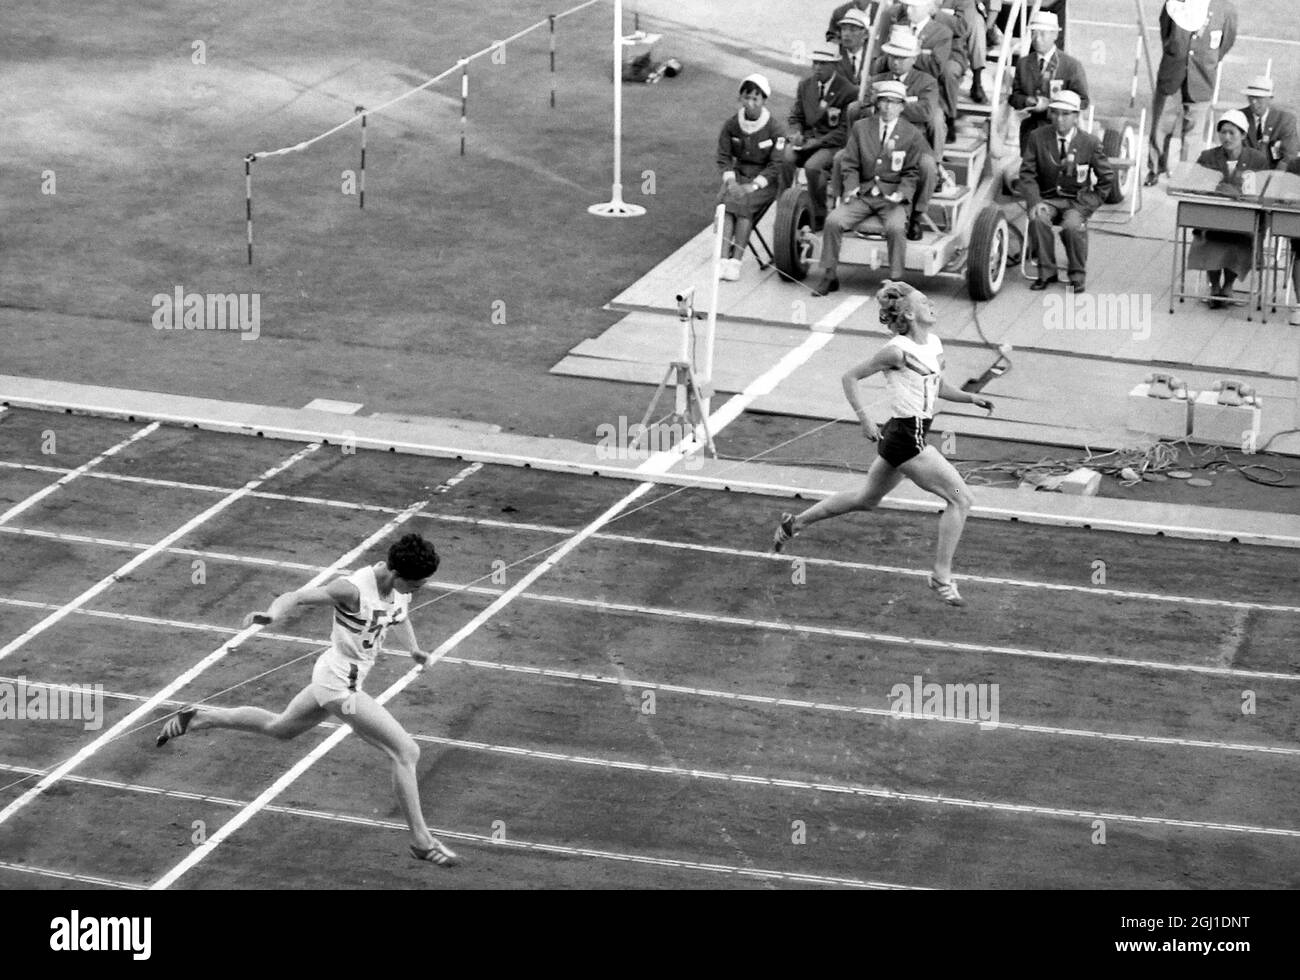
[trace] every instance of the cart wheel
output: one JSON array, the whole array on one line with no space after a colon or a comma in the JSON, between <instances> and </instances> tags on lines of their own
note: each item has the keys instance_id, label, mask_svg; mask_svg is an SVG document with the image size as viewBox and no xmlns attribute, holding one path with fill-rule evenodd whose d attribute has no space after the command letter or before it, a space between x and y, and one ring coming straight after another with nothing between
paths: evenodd
<instances>
[{"instance_id":1,"label":"cart wheel","mask_svg":"<svg viewBox=\"0 0 1300 980\"><path fill-rule=\"evenodd\" d=\"M1009 225L999 208L989 204L977 215L971 232L967 268L968 290L973 300L980 301L991 300L999 291L1004 281L1010 236Z\"/></svg>"},{"instance_id":2,"label":"cart wheel","mask_svg":"<svg viewBox=\"0 0 1300 980\"><path fill-rule=\"evenodd\" d=\"M1137 161L1140 149L1136 146L1137 135L1133 126L1126 120L1120 120L1105 129L1103 135L1103 151L1109 158L1122 158ZM1120 204L1136 191L1136 183L1140 176L1141 168L1136 162L1125 171L1123 181L1117 180L1114 188L1104 204Z\"/></svg>"},{"instance_id":3,"label":"cart wheel","mask_svg":"<svg viewBox=\"0 0 1300 980\"><path fill-rule=\"evenodd\" d=\"M813 219L811 198L805 187L794 186L785 190L777 200L774 224L774 258L777 269L783 274L795 280L804 280L811 268L809 240L813 234L812 229Z\"/></svg>"}]
</instances>

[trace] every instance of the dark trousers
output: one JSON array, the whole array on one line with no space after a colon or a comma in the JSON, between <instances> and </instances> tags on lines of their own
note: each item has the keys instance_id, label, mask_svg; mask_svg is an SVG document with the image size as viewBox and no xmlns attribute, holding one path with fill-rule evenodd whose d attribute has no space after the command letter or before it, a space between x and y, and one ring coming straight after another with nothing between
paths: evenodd
<instances>
[{"instance_id":1,"label":"dark trousers","mask_svg":"<svg viewBox=\"0 0 1300 980\"><path fill-rule=\"evenodd\" d=\"M903 275L906 250L906 231L908 204L891 202L882 197L868 197L856 196L848 203L838 205L827 217L824 228L821 264L826 273L834 275L838 264L843 235L874 215L881 218L887 243L892 279L899 279Z\"/></svg>"},{"instance_id":2,"label":"dark trousers","mask_svg":"<svg viewBox=\"0 0 1300 980\"><path fill-rule=\"evenodd\" d=\"M1059 225L1061 238L1066 253L1068 276L1071 282L1079 282L1085 279L1088 250L1088 235L1085 217L1073 201L1059 198L1043 201L1053 210L1050 220L1031 217L1029 223L1029 237L1034 256L1037 260L1040 278L1050 278L1057 274L1055 238L1053 228Z\"/></svg>"}]
</instances>

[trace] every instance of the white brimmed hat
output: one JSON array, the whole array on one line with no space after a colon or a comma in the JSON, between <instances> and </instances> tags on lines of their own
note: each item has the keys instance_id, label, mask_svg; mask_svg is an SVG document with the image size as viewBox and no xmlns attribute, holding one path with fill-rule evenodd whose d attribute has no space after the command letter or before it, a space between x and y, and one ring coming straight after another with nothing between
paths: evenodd
<instances>
[{"instance_id":1,"label":"white brimmed hat","mask_svg":"<svg viewBox=\"0 0 1300 980\"><path fill-rule=\"evenodd\" d=\"M1194 33L1202 29L1208 20L1209 10L1209 0L1166 0L1165 9L1171 19L1179 28Z\"/></svg>"},{"instance_id":2,"label":"white brimmed hat","mask_svg":"<svg viewBox=\"0 0 1300 980\"><path fill-rule=\"evenodd\" d=\"M1214 130L1218 132L1220 127L1225 123L1229 123L1239 128L1243 135L1249 132L1249 123L1244 113L1239 110L1233 109L1226 112L1221 116Z\"/></svg>"},{"instance_id":3,"label":"white brimmed hat","mask_svg":"<svg viewBox=\"0 0 1300 980\"><path fill-rule=\"evenodd\" d=\"M1028 26L1030 31L1060 31L1060 25L1056 13L1040 11L1030 19Z\"/></svg>"},{"instance_id":4,"label":"white brimmed hat","mask_svg":"<svg viewBox=\"0 0 1300 980\"><path fill-rule=\"evenodd\" d=\"M841 57L841 50L838 44L822 42L813 46L811 53L811 59L814 63L821 62L838 62Z\"/></svg>"},{"instance_id":5,"label":"white brimmed hat","mask_svg":"<svg viewBox=\"0 0 1300 980\"><path fill-rule=\"evenodd\" d=\"M870 24L866 15L861 11L855 8L851 8L837 21L837 26L841 26L847 24L857 26L865 30L870 30Z\"/></svg>"},{"instance_id":6,"label":"white brimmed hat","mask_svg":"<svg viewBox=\"0 0 1300 980\"><path fill-rule=\"evenodd\" d=\"M1067 89L1061 89L1056 95L1051 98L1048 108L1057 110L1077 113L1081 112L1081 97L1076 93Z\"/></svg>"},{"instance_id":7,"label":"white brimmed hat","mask_svg":"<svg viewBox=\"0 0 1300 980\"><path fill-rule=\"evenodd\" d=\"M759 73L754 73L745 77L742 81L740 86L742 90L747 83L752 83L760 89L766 99L771 97L771 87L770 83L766 77Z\"/></svg>"},{"instance_id":8,"label":"white brimmed hat","mask_svg":"<svg viewBox=\"0 0 1300 980\"><path fill-rule=\"evenodd\" d=\"M1249 97L1274 97L1274 84L1271 78L1267 76L1258 76L1250 82L1248 86L1244 89L1244 94Z\"/></svg>"},{"instance_id":9,"label":"white brimmed hat","mask_svg":"<svg viewBox=\"0 0 1300 980\"><path fill-rule=\"evenodd\" d=\"M920 47L917 37L905 26L896 26L891 29L889 39L881 46L881 50L884 54L904 57L917 57L920 53Z\"/></svg>"},{"instance_id":10,"label":"white brimmed hat","mask_svg":"<svg viewBox=\"0 0 1300 980\"><path fill-rule=\"evenodd\" d=\"M888 98L893 98L899 101L905 102L907 97L906 87L902 82L892 79L874 82L872 86L872 101L878 100L883 97Z\"/></svg>"}]
</instances>

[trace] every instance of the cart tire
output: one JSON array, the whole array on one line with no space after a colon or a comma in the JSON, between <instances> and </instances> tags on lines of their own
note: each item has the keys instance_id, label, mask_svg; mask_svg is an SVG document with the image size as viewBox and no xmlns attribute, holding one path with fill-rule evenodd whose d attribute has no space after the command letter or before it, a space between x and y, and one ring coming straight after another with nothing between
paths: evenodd
<instances>
[{"instance_id":1,"label":"cart tire","mask_svg":"<svg viewBox=\"0 0 1300 980\"><path fill-rule=\"evenodd\" d=\"M1006 272L1006 261L1010 245L1010 226L999 208L989 204L977 215L971 232L967 266L968 292L975 301L987 301L994 298L1002 286Z\"/></svg>"},{"instance_id":2,"label":"cart tire","mask_svg":"<svg viewBox=\"0 0 1300 980\"><path fill-rule=\"evenodd\" d=\"M1141 149L1136 146L1137 135L1135 128L1126 120L1120 120L1108 126L1103 133L1103 152L1110 158L1129 158L1137 160ZM1103 203L1110 204L1120 204L1136 191L1136 182L1140 177L1141 166L1135 165L1127 169L1123 181L1117 180L1111 193Z\"/></svg>"},{"instance_id":3,"label":"cart tire","mask_svg":"<svg viewBox=\"0 0 1300 980\"><path fill-rule=\"evenodd\" d=\"M804 237L811 234L813 219L811 198L805 187L793 186L782 192L777 201L774 223L774 258L776 267L782 274L795 280L805 280L810 270L810 264L804 244Z\"/></svg>"}]
</instances>

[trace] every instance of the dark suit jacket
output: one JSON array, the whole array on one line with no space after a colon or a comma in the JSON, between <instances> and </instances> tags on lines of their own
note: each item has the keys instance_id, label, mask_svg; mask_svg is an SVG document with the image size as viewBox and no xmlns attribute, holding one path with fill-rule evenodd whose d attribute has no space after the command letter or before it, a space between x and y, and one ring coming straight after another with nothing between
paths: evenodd
<instances>
[{"instance_id":1,"label":"dark suit jacket","mask_svg":"<svg viewBox=\"0 0 1300 980\"><path fill-rule=\"evenodd\" d=\"M1197 159L1196 164L1219 172L1221 179L1219 190L1226 193L1241 193L1244 171L1268 171L1272 166L1272 162L1264 151L1244 147L1234 172L1229 174L1225 149L1221 145L1212 147L1202 152Z\"/></svg>"},{"instance_id":2,"label":"dark suit jacket","mask_svg":"<svg viewBox=\"0 0 1300 980\"><path fill-rule=\"evenodd\" d=\"M916 67L938 79L944 78L945 64L953 58L953 35L951 30L932 17L926 24L918 38L922 51L916 62ZM903 22L903 4L896 4L884 16L881 29L881 38L887 40L894 25ZM873 72L882 72L888 70L888 64L883 55L873 65Z\"/></svg>"},{"instance_id":3,"label":"dark suit jacket","mask_svg":"<svg viewBox=\"0 0 1300 980\"><path fill-rule=\"evenodd\" d=\"M1061 87L1074 92L1080 96L1083 111L1090 106L1085 68L1079 60L1054 48L1047 72L1043 71L1038 55L1034 53L1020 59L1016 69L1010 100L1011 107L1023 110L1036 102L1037 95L1052 97L1051 82L1056 81L1062 82Z\"/></svg>"},{"instance_id":4,"label":"dark suit jacket","mask_svg":"<svg viewBox=\"0 0 1300 980\"><path fill-rule=\"evenodd\" d=\"M826 41L839 41L839 21L849 10L857 7L855 2L846 2L836 7L831 16L825 35ZM871 0L866 10L862 11L866 16L869 23L874 23L880 4L880 0Z\"/></svg>"},{"instance_id":5,"label":"dark suit jacket","mask_svg":"<svg viewBox=\"0 0 1300 980\"><path fill-rule=\"evenodd\" d=\"M1113 189L1116 177L1099 140L1077 127L1068 146L1067 160L1061 161L1059 154L1058 137L1054 127L1046 126L1033 131L1024 151L1017 189L1030 209L1044 199L1064 198L1073 202L1086 219L1105 201Z\"/></svg>"},{"instance_id":6,"label":"dark suit jacket","mask_svg":"<svg viewBox=\"0 0 1300 980\"><path fill-rule=\"evenodd\" d=\"M915 97L916 101L909 101L904 108L902 117L924 131L928 129L932 119L933 110L940 106L941 93L938 82L931 76L913 67L903 79L909 97ZM872 76L871 82L896 79L896 75L890 71Z\"/></svg>"},{"instance_id":7,"label":"dark suit jacket","mask_svg":"<svg viewBox=\"0 0 1300 980\"><path fill-rule=\"evenodd\" d=\"M1297 120L1295 114L1275 106L1269 109L1265 118L1263 139L1256 135L1257 118L1252 114L1249 105L1242 109L1251 125L1245 141L1248 147L1266 152L1274 168L1281 169L1287 161L1300 155L1300 135L1297 131Z\"/></svg>"},{"instance_id":8,"label":"dark suit jacket","mask_svg":"<svg viewBox=\"0 0 1300 980\"><path fill-rule=\"evenodd\" d=\"M1156 93L1171 96L1182 91L1187 102L1209 102L1213 95L1214 78L1219 61L1226 57L1235 43L1237 27L1237 11L1231 0L1211 0L1208 23L1200 32L1193 34L1178 27L1162 6L1159 20L1163 51L1157 75Z\"/></svg>"},{"instance_id":9,"label":"dark suit jacket","mask_svg":"<svg viewBox=\"0 0 1300 980\"><path fill-rule=\"evenodd\" d=\"M845 195L862 187L866 198L873 184L878 186L882 197L898 191L906 205L915 195L920 180L920 159L927 145L921 132L905 119L898 119L888 144L882 145L880 138L880 119L873 115L858 120L850 129L842 165L843 187Z\"/></svg>"},{"instance_id":10,"label":"dark suit jacket","mask_svg":"<svg viewBox=\"0 0 1300 980\"><path fill-rule=\"evenodd\" d=\"M857 96L857 87L837 72L832 76L826 99L822 101L819 83L814 76L807 77L799 83L794 103L788 118L788 130L791 135L800 134L809 139L814 138L820 139L825 147L835 149L843 146L847 138L847 119L845 111Z\"/></svg>"},{"instance_id":11,"label":"dark suit jacket","mask_svg":"<svg viewBox=\"0 0 1300 980\"><path fill-rule=\"evenodd\" d=\"M860 79L860 72L855 71L853 63L848 52L842 48L841 51L841 58L837 66L837 74L841 75L847 79L855 86L859 85ZM864 41L863 51L866 46Z\"/></svg>"}]
</instances>

